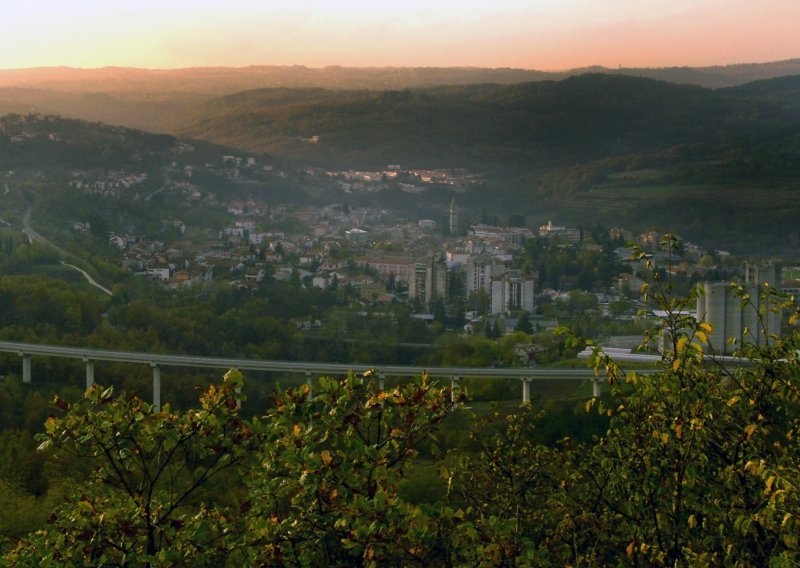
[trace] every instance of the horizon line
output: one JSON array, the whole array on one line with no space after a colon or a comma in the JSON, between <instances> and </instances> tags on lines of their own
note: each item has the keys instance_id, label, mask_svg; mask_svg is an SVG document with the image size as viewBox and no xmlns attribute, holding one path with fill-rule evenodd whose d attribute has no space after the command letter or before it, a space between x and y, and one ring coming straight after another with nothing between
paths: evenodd
<instances>
[{"instance_id":1,"label":"horizon line","mask_svg":"<svg viewBox=\"0 0 800 568\"><path fill-rule=\"evenodd\" d=\"M519 67L493 67L469 65L435 66L391 65L377 65L355 66L336 64L320 66L311 66L303 64L279 64L257 63L239 66L229 65L203 65L176 67L147 67L116 65L107 65L95 67L85 67L69 65L48 65L24 67L12 67L0 68L0 72L58 70L92 71L115 70L164 71L162 72L213 69L246 70L244 69L269 67L276 68L302 68L310 70L322 70L335 68L355 70L370 70L393 69L401 70L420 69L465 69L499 71L503 70L548 73L559 74L578 70L598 68L611 70L630 69L653 70L676 69L697 69L722 68L757 65L786 63L800 61L800 56L776 60L752 61L707 65L625 66L611 67L598 63L575 67L555 69L546 69Z\"/></svg>"}]
</instances>

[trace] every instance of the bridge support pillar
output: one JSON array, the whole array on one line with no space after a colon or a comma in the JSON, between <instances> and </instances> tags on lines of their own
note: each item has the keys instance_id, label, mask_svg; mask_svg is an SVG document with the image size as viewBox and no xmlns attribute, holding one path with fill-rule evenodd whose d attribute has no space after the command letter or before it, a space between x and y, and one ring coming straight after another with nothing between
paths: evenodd
<instances>
[{"instance_id":1,"label":"bridge support pillar","mask_svg":"<svg viewBox=\"0 0 800 568\"><path fill-rule=\"evenodd\" d=\"M306 371L305 375L306 377L306 383L308 386L308 400L312 400L313 393L312 392L312 388L313 384L312 375L310 371Z\"/></svg>"},{"instance_id":2,"label":"bridge support pillar","mask_svg":"<svg viewBox=\"0 0 800 568\"><path fill-rule=\"evenodd\" d=\"M592 384L593 390L592 395L595 399L601 396L601 382L600 380L595 378L596 379L592 379Z\"/></svg>"},{"instance_id":3,"label":"bridge support pillar","mask_svg":"<svg viewBox=\"0 0 800 568\"><path fill-rule=\"evenodd\" d=\"M153 371L153 405L156 412L161 412L161 371L159 366L151 362L151 367Z\"/></svg>"},{"instance_id":4,"label":"bridge support pillar","mask_svg":"<svg viewBox=\"0 0 800 568\"><path fill-rule=\"evenodd\" d=\"M459 387L459 383L460 379L459 377L451 377L451 402L455 403L456 399L455 390Z\"/></svg>"},{"instance_id":5,"label":"bridge support pillar","mask_svg":"<svg viewBox=\"0 0 800 568\"><path fill-rule=\"evenodd\" d=\"M522 403L530 402L531 394L531 380L526 378L522 379Z\"/></svg>"},{"instance_id":6,"label":"bridge support pillar","mask_svg":"<svg viewBox=\"0 0 800 568\"><path fill-rule=\"evenodd\" d=\"M384 391L385 389L385 377L384 373L379 373L378 378L378 386L380 391Z\"/></svg>"},{"instance_id":7,"label":"bridge support pillar","mask_svg":"<svg viewBox=\"0 0 800 568\"><path fill-rule=\"evenodd\" d=\"M94 383L95 377L94 370L95 372L94 366L94 362L88 359L84 359L86 370L86 389L91 388Z\"/></svg>"},{"instance_id":8,"label":"bridge support pillar","mask_svg":"<svg viewBox=\"0 0 800 568\"><path fill-rule=\"evenodd\" d=\"M23 366L23 370L22 377L23 383L32 383L32 374L31 369L32 363L30 355L24 355L23 353L22 358Z\"/></svg>"}]
</instances>

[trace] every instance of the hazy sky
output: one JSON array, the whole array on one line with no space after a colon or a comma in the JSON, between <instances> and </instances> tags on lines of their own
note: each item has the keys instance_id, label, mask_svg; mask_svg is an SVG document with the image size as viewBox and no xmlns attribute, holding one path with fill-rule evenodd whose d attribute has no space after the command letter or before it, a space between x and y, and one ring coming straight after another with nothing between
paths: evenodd
<instances>
[{"instance_id":1,"label":"hazy sky","mask_svg":"<svg viewBox=\"0 0 800 568\"><path fill-rule=\"evenodd\" d=\"M79 67L126 66L161 68L222 65L229 66L264 65L444 66L518 67L549 70L592 65L633 66L709 65L776 60L800 57L800 0L394 0L134 0L4 0L0 20L0 68L65 65Z\"/></svg>"}]
</instances>

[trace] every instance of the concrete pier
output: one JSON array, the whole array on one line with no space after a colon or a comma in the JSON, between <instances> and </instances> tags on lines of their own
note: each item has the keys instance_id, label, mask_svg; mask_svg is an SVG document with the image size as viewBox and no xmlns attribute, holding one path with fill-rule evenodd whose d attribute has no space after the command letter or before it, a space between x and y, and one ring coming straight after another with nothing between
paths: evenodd
<instances>
[{"instance_id":1,"label":"concrete pier","mask_svg":"<svg viewBox=\"0 0 800 568\"><path fill-rule=\"evenodd\" d=\"M156 412L161 412L161 371L159 366L151 362L151 366L153 371L153 405Z\"/></svg>"},{"instance_id":2,"label":"concrete pier","mask_svg":"<svg viewBox=\"0 0 800 568\"><path fill-rule=\"evenodd\" d=\"M88 359L84 359L86 370L86 389L91 388L95 381L95 375L94 362Z\"/></svg>"},{"instance_id":3,"label":"concrete pier","mask_svg":"<svg viewBox=\"0 0 800 568\"><path fill-rule=\"evenodd\" d=\"M32 363L30 355L26 355L22 354L23 368L23 373L22 377L23 383L32 383L32 376L31 367Z\"/></svg>"},{"instance_id":4,"label":"concrete pier","mask_svg":"<svg viewBox=\"0 0 800 568\"><path fill-rule=\"evenodd\" d=\"M522 378L522 403L530 402L531 396L531 380L527 378Z\"/></svg>"}]
</instances>

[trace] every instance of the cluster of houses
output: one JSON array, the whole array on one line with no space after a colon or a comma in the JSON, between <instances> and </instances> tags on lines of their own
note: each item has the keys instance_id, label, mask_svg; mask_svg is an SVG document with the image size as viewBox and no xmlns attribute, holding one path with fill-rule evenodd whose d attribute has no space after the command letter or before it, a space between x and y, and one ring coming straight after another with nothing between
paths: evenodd
<instances>
[{"instance_id":1,"label":"cluster of houses","mask_svg":"<svg viewBox=\"0 0 800 568\"><path fill-rule=\"evenodd\" d=\"M122 264L128 269L163 282L171 288L200 284L214 278L226 278L234 287L255 288L267 278L298 279L301 285L321 287L348 286L359 289L363 297L384 301L409 301L425 312L439 300L448 304L453 294L462 295L468 308L495 316L535 312L537 296L545 294L559 300L563 291L540 290L535 275L523 273L514 259L526 240L538 237L555 240L563 246L599 247L593 243L582 243L581 230L548 222L537 229L474 224L465 234L446 236L434 219L397 221L389 210L374 208L356 208L341 204L313 207L267 205L254 199L232 199L223 204L231 220L221 231L187 226L183 221L174 220L177 238L169 244L128 234L109 233L109 242L122 251ZM696 245L685 243L682 254L692 262L676 263L676 270L699 267L697 260L708 253ZM643 282L635 275L638 266L619 276L619 290L637 290ZM651 262L664 262L657 250L657 234L648 232L637 239L646 250L652 249ZM628 240L634 235L622 228L612 228L609 233L613 239ZM617 251L621 260L629 260L630 250L621 247ZM457 226L457 209L452 203L450 223ZM233 165L242 159L228 156L223 160ZM111 174L121 178L125 172L116 172ZM294 230L286 231L287 222Z\"/></svg>"},{"instance_id":2,"label":"cluster of houses","mask_svg":"<svg viewBox=\"0 0 800 568\"><path fill-rule=\"evenodd\" d=\"M131 173L122 170L110 171L100 170L91 172L81 171L76 171L72 172L72 180L68 183L69 187L80 190L85 193L93 193L108 197L118 197L124 192L136 186L145 182L148 178L148 174L143 172Z\"/></svg>"},{"instance_id":3,"label":"cluster of houses","mask_svg":"<svg viewBox=\"0 0 800 568\"><path fill-rule=\"evenodd\" d=\"M390 182L395 182L401 190L410 193L420 193L430 186L447 187L456 191L462 190L465 186L476 183L482 180L482 176L463 169L403 169L399 164L388 165L384 170L369 171L351 170L323 171L324 175L333 180L347 193L358 192L372 192L384 190Z\"/></svg>"}]
</instances>

